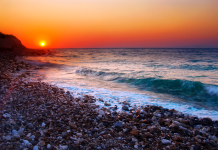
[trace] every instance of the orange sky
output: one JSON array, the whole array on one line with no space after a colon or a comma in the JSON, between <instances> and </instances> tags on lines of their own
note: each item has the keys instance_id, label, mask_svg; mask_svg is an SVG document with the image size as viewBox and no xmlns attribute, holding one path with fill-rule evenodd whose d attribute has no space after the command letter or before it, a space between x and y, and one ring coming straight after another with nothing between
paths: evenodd
<instances>
[{"instance_id":1,"label":"orange sky","mask_svg":"<svg viewBox=\"0 0 218 150\"><path fill-rule=\"evenodd\" d=\"M218 0L0 0L0 32L8 34L12 34L19 38L26 47L33 48L40 48L40 41L46 41L46 48L71 48L114 47L218 47Z\"/></svg>"}]
</instances>

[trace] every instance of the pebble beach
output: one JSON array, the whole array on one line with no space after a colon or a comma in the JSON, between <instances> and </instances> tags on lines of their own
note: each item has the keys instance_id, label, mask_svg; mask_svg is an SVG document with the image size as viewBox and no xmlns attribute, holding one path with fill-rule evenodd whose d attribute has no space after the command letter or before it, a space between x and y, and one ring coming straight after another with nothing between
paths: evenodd
<instances>
[{"instance_id":1,"label":"pebble beach","mask_svg":"<svg viewBox=\"0 0 218 150\"><path fill-rule=\"evenodd\" d=\"M124 102L122 107L123 111L117 112L115 107L100 107L94 103L99 100L92 96L86 95L80 98L74 98L70 92L56 86L43 82L38 81L34 82L29 81L28 78L32 74L18 72L23 70L34 69L39 69L38 67L16 60L16 54L2 52L0 55L0 137L0 149L4 150L15 149L21 150L22 149L45 150L49 149L66 150L75 150L106 149L115 150L122 149L129 150L134 149L157 150L218 150L218 122L208 118L200 118L181 113L173 109L169 109L158 106L147 105L138 107L126 107L129 105ZM23 53L23 55L30 55L30 53ZM38 56L46 53L37 53Z\"/></svg>"}]
</instances>

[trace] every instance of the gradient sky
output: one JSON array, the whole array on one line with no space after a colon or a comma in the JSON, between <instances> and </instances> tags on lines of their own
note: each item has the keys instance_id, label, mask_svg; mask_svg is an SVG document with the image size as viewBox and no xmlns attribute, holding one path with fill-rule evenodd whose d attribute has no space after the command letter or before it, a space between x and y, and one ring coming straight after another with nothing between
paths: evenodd
<instances>
[{"instance_id":1,"label":"gradient sky","mask_svg":"<svg viewBox=\"0 0 218 150\"><path fill-rule=\"evenodd\" d=\"M8 34L12 34L19 38L26 47L33 48L40 48L39 41L45 41L48 48L81 48L106 47L104 48L113 47L218 47L218 0L0 0L0 32Z\"/></svg>"}]
</instances>

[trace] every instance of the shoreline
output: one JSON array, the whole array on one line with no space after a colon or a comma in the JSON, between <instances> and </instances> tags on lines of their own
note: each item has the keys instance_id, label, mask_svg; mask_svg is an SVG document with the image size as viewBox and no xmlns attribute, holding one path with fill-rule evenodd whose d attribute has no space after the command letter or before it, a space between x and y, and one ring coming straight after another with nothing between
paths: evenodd
<instances>
[{"instance_id":1,"label":"shoreline","mask_svg":"<svg viewBox=\"0 0 218 150\"><path fill-rule=\"evenodd\" d=\"M0 133L0 149L22 149L24 148L37 150L38 149L129 149L176 149L218 149L218 121L213 121L209 118L204 118L200 119L196 117L185 115L172 109L166 109L159 106L155 106L149 105L135 109L130 109L130 112L124 112L118 113L107 108L101 108L93 103L97 100L93 97L88 95L81 98L73 98L70 92L44 82L28 82L26 78L28 78L28 74L21 74L18 76L14 76L10 73L16 73L23 69L27 70L35 67L26 63L16 61L16 54L3 52L1 56L0 64L1 68L0 82L1 91L0 95L1 99L0 120L1 118ZM32 51L27 53L24 51L22 55L45 55L47 52Z\"/></svg>"}]
</instances>

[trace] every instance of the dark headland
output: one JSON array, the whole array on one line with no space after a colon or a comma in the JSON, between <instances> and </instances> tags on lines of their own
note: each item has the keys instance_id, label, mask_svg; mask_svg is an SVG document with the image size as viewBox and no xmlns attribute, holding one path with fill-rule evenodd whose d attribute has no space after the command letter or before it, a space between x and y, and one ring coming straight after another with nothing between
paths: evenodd
<instances>
[{"instance_id":1,"label":"dark headland","mask_svg":"<svg viewBox=\"0 0 218 150\"><path fill-rule=\"evenodd\" d=\"M24 72L19 74L20 71L31 69L39 69L38 67L17 60L17 56L24 56L33 55L35 56L48 54L50 50L39 50L27 49L14 35L6 35L0 32L0 150L13 149L31 149L35 150L54 149L64 150L115 149L139 149L154 150L158 149L169 150L218 150L218 121L213 121L209 118L200 118L186 115L173 109L166 109L159 106L155 106L149 105L136 108L129 107L127 103L123 102L123 109L129 109L129 111L117 112L106 106L101 108L95 104L96 98L88 95L81 98L74 98L70 92L44 82L31 82L27 79L32 75Z\"/></svg>"}]
</instances>

